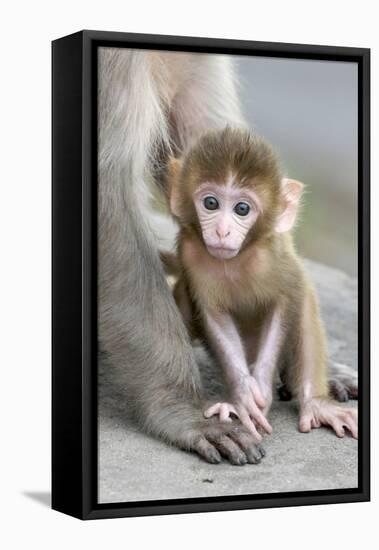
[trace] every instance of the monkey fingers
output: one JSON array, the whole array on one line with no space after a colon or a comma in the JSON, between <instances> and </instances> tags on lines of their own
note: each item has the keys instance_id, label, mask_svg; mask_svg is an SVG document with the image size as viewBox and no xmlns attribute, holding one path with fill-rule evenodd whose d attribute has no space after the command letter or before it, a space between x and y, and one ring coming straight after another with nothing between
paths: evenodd
<instances>
[{"instance_id":1,"label":"monkey fingers","mask_svg":"<svg viewBox=\"0 0 379 550\"><path fill-rule=\"evenodd\" d=\"M269 436L272 432L272 428L266 417L265 417L263 413L257 405L254 399L250 399L242 403L243 408L247 410L249 417L255 421L255 424L259 425ZM239 407L237 407L237 411L240 415Z\"/></svg>"},{"instance_id":2,"label":"monkey fingers","mask_svg":"<svg viewBox=\"0 0 379 550\"><path fill-rule=\"evenodd\" d=\"M262 446L254 443L254 438L249 434L244 432L240 429L236 428L234 432L233 430L230 435L240 446L246 455L247 459L250 464L258 464L264 457L266 453Z\"/></svg>"},{"instance_id":3,"label":"monkey fingers","mask_svg":"<svg viewBox=\"0 0 379 550\"><path fill-rule=\"evenodd\" d=\"M242 405L238 405L234 406L229 403L224 402L222 403L217 403L208 408L204 413L205 418L209 418L213 416L219 416L220 422L232 422L231 414L234 414L239 419L241 423L259 442L262 438L257 429L257 425L261 426L267 433L272 433L272 428L262 413L256 406L252 405L246 407Z\"/></svg>"},{"instance_id":4,"label":"monkey fingers","mask_svg":"<svg viewBox=\"0 0 379 550\"><path fill-rule=\"evenodd\" d=\"M193 450L197 452L201 456L209 463L216 464L221 462L221 456L215 446L207 440L205 436L201 435L196 440L193 444Z\"/></svg>"},{"instance_id":5,"label":"monkey fingers","mask_svg":"<svg viewBox=\"0 0 379 550\"><path fill-rule=\"evenodd\" d=\"M257 444L257 440L240 425L220 423L214 419L212 419L201 427L200 433L195 434L188 448L186 449L195 451L207 461L214 464L221 462L221 456L234 465L244 465L248 463L258 463L265 454L264 450Z\"/></svg>"},{"instance_id":6,"label":"monkey fingers","mask_svg":"<svg viewBox=\"0 0 379 550\"><path fill-rule=\"evenodd\" d=\"M250 416L250 415L246 408L242 406L238 406L237 409L238 412L237 415L242 425L255 437L258 442L262 441L262 437L257 430L257 428Z\"/></svg>"},{"instance_id":7,"label":"monkey fingers","mask_svg":"<svg viewBox=\"0 0 379 550\"><path fill-rule=\"evenodd\" d=\"M217 403L208 408L204 413L205 418L209 418L213 416L219 416L220 422L232 422L231 414L234 414L240 421L243 426L255 437L257 441L261 441L262 437L257 430L257 428L252 420L248 411L245 407L236 405L236 407L226 402ZM256 408L256 412L258 416L260 411ZM267 423L270 428L269 424Z\"/></svg>"},{"instance_id":8,"label":"monkey fingers","mask_svg":"<svg viewBox=\"0 0 379 550\"><path fill-rule=\"evenodd\" d=\"M254 377L253 376L249 376L249 378L248 382L255 401L260 408L263 409L266 405L266 401L262 394L261 390L258 383Z\"/></svg>"},{"instance_id":9,"label":"monkey fingers","mask_svg":"<svg viewBox=\"0 0 379 550\"><path fill-rule=\"evenodd\" d=\"M246 455L237 443L227 435L221 435L214 438L212 442L217 448L221 455L227 459L234 465L243 465L247 464L248 460Z\"/></svg>"},{"instance_id":10,"label":"monkey fingers","mask_svg":"<svg viewBox=\"0 0 379 550\"><path fill-rule=\"evenodd\" d=\"M208 408L204 413L205 418L209 418L213 416L217 416L218 415L221 422L232 422L230 415L233 414L238 417L238 415L233 405L224 401L223 403L217 403Z\"/></svg>"}]
</instances>

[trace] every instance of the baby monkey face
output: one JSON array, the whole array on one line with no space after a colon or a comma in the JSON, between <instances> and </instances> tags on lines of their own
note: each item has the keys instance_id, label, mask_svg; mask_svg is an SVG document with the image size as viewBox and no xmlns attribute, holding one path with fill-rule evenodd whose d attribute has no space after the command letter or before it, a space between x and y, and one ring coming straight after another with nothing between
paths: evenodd
<instances>
[{"instance_id":1,"label":"baby monkey face","mask_svg":"<svg viewBox=\"0 0 379 550\"><path fill-rule=\"evenodd\" d=\"M194 202L201 228L203 239L208 251L213 257L224 260L233 258L238 254L248 232L256 221L260 211L260 204L257 195L250 189L237 186L231 178L227 183L221 184L210 182L205 182L198 187L194 195Z\"/></svg>"}]
</instances>

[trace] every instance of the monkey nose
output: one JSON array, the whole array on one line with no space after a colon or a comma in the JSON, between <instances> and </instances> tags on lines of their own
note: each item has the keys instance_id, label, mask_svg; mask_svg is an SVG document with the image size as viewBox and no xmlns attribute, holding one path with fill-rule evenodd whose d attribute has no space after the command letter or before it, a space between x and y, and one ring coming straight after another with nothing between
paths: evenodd
<instances>
[{"instance_id":1,"label":"monkey nose","mask_svg":"<svg viewBox=\"0 0 379 550\"><path fill-rule=\"evenodd\" d=\"M217 228L216 231L217 236L221 239L226 237L230 235L230 230L225 229L221 229Z\"/></svg>"}]
</instances>

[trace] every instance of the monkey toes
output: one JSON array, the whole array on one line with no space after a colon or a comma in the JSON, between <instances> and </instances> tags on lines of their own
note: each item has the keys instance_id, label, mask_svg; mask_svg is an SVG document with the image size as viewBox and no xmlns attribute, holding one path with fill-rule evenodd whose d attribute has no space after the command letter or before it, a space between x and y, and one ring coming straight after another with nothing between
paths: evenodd
<instances>
[{"instance_id":1,"label":"monkey toes","mask_svg":"<svg viewBox=\"0 0 379 550\"><path fill-rule=\"evenodd\" d=\"M265 451L256 441L254 437L241 426L209 421L194 438L191 446L193 451L197 452L201 456L208 462L215 464L220 463L223 458L235 465L258 464L265 455Z\"/></svg>"},{"instance_id":2,"label":"monkey toes","mask_svg":"<svg viewBox=\"0 0 379 550\"><path fill-rule=\"evenodd\" d=\"M357 411L350 408L345 408L335 402L331 402L325 399L314 399L304 407L300 412L299 425L300 432L308 432L315 428L319 428L323 425L332 428L338 437L344 437L346 431L351 433L352 437L358 439L358 424Z\"/></svg>"},{"instance_id":3,"label":"monkey toes","mask_svg":"<svg viewBox=\"0 0 379 550\"><path fill-rule=\"evenodd\" d=\"M336 363L330 367L330 374L328 382L329 390L329 396L339 402L346 402L350 399L358 399L358 379L357 372L350 367ZM277 388L278 396L281 401L288 401L292 399L292 394L288 387L282 382Z\"/></svg>"},{"instance_id":4,"label":"monkey toes","mask_svg":"<svg viewBox=\"0 0 379 550\"><path fill-rule=\"evenodd\" d=\"M345 402L351 399L358 399L358 378L357 371L346 365L339 363L333 363L330 367L330 374L328 382L329 386L329 395L340 402Z\"/></svg>"}]
</instances>

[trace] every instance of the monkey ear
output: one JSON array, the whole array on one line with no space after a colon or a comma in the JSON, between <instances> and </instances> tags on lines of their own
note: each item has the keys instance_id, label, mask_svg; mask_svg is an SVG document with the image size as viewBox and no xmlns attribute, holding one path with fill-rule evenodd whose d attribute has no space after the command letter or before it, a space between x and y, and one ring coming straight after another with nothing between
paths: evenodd
<instances>
[{"instance_id":1,"label":"monkey ear","mask_svg":"<svg viewBox=\"0 0 379 550\"><path fill-rule=\"evenodd\" d=\"M287 178L283 178L281 182L281 191L283 211L279 216L277 220L275 230L280 233L288 231L294 226L301 196L305 185L299 181Z\"/></svg>"},{"instance_id":2,"label":"monkey ear","mask_svg":"<svg viewBox=\"0 0 379 550\"><path fill-rule=\"evenodd\" d=\"M168 167L168 186L170 209L172 214L177 217L180 217L180 202L179 175L181 168L182 163L181 160L173 157L169 160Z\"/></svg>"}]
</instances>

